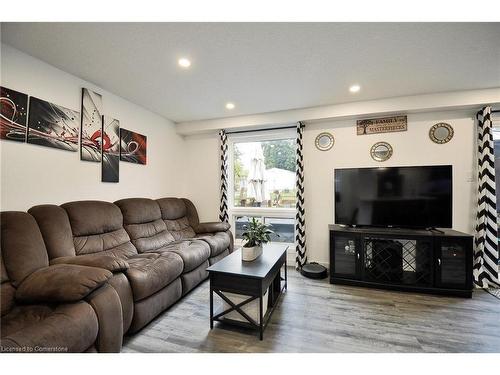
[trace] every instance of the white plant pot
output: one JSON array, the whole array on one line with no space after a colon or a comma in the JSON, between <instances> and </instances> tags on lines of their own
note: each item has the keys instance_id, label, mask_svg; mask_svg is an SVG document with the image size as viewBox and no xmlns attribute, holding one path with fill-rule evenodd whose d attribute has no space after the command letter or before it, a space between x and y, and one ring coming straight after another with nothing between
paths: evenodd
<instances>
[{"instance_id":1,"label":"white plant pot","mask_svg":"<svg viewBox=\"0 0 500 375\"><path fill-rule=\"evenodd\" d=\"M262 246L255 246L253 247L242 247L242 252L241 250L242 256L242 260L245 261L252 261L258 258L262 253Z\"/></svg>"}]
</instances>

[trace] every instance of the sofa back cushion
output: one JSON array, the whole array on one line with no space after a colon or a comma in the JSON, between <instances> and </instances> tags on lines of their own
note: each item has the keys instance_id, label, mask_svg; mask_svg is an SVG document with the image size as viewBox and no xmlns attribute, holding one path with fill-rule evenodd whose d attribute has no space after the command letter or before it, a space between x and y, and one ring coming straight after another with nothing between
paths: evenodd
<instances>
[{"instance_id":1,"label":"sofa back cushion","mask_svg":"<svg viewBox=\"0 0 500 375\"><path fill-rule=\"evenodd\" d=\"M188 218L188 211L184 200L179 198L161 198L156 201L160 207L162 220L163 220L167 228L175 240L179 240L187 238L193 238L196 234Z\"/></svg>"},{"instance_id":2,"label":"sofa back cushion","mask_svg":"<svg viewBox=\"0 0 500 375\"><path fill-rule=\"evenodd\" d=\"M34 272L49 265L48 257L42 236L35 220L30 214L23 212L0 212L0 238L1 242L0 251L0 304L1 316L6 315L13 307L15 302L14 298L17 286L27 277Z\"/></svg>"},{"instance_id":3,"label":"sofa back cushion","mask_svg":"<svg viewBox=\"0 0 500 375\"><path fill-rule=\"evenodd\" d=\"M39 205L31 208L27 211L35 218L37 222L43 237L49 258L51 259L76 255L73 239L72 230L68 216L64 209L56 205Z\"/></svg>"},{"instance_id":4,"label":"sofa back cushion","mask_svg":"<svg viewBox=\"0 0 500 375\"><path fill-rule=\"evenodd\" d=\"M14 304L14 297L16 290L11 283L4 264L3 257L1 257L0 280L1 278L0 291L0 302L1 316L3 316L10 311Z\"/></svg>"},{"instance_id":5,"label":"sofa back cushion","mask_svg":"<svg viewBox=\"0 0 500 375\"><path fill-rule=\"evenodd\" d=\"M47 253L42 236L36 221L29 213L9 211L0 213L1 238L2 275L5 271L12 285L16 287L29 275L39 269L48 266L49 262ZM2 276L2 282L6 280L7 276Z\"/></svg>"},{"instance_id":6,"label":"sofa back cushion","mask_svg":"<svg viewBox=\"0 0 500 375\"><path fill-rule=\"evenodd\" d=\"M123 217L119 207L112 203L100 201L78 201L66 203L61 206L68 214L73 236L73 241L76 255L80 255L98 253L104 253L107 255L116 256L125 259L132 255L137 254L137 251L130 241L130 237L123 227Z\"/></svg>"},{"instance_id":7,"label":"sofa back cushion","mask_svg":"<svg viewBox=\"0 0 500 375\"><path fill-rule=\"evenodd\" d=\"M162 219L160 208L157 202L153 200L145 198L131 198L117 201L115 203L122 211L124 223L124 227L131 239L131 241L140 253L148 251L156 250L167 245L175 240L171 233L167 231L167 227L165 223Z\"/></svg>"}]
</instances>

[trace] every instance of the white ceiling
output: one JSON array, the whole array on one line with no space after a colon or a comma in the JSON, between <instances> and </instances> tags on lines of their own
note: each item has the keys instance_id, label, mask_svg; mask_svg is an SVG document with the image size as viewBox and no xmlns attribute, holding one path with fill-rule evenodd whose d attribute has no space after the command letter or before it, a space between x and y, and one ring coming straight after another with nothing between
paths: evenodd
<instances>
[{"instance_id":1,"label":"white ceiling","mask_svg":"<svg viewBox=\"0 0 500 375\"><path fill-rule=\"evenodd\" d=\"M2 23L1 28L2 41L63 70L89 81L177 122L232 116L390 97L481 88L500 87L500 23L263 23ZM183 70L177 66L177 58L187 55L192 61L191 69ZM361 92L355 95L349 93L348 88L353 83L361 84ZM235 102L236 108L231 112L224 108L227 101Z\"/></svg>"}]
</instances>

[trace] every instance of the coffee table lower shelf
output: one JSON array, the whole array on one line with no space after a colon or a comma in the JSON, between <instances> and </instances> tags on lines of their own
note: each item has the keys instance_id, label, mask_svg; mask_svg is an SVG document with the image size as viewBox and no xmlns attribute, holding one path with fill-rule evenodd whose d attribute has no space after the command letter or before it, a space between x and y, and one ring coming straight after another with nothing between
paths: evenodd
<instances>
[{"instance_id":1,"label":"coffee table lower shelf","mask_svg":"<svg viewBox=\"0 0 500 375\"><path fill-rule=\"evenodd\" d=\"M242 314L241 308L256 299L259 299L259 310L263 312L263 307L260 307L263 302L263 297L249 296L250 297L241 303L237 304L232 303L229 299L226 300L222 297L231 307L223 311L217 311L214 316L211 313L210 329L214 328L212 323L216 321L220 323L238 326L245 328L258 330L260 340L263 340L263 332L267 326L283 292L285 291L287 287L285 279L280 277L280 289L274 300L274 302L270 307L271 299L269 299L267 312L260 317L258 322L246 314ZM233 311L237 311L246 321L241 321L225 317L223 316ZM211 297L215 293L220 296L224 292L217 290L211 290Z\"/></svg>"}]
</instances>

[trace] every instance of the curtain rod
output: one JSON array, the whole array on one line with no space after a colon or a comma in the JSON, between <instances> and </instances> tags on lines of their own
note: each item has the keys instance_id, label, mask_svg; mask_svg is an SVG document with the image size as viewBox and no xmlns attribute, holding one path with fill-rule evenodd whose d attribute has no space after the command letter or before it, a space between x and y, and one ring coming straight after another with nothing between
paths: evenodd
<instances>
[{"instance_id":1,"label":"curtain rod","mask_svg":"<svg viewBox=\"0 0 500 375\"><path fill-rule=\"evenodd\" d=\"M268 128L252 130L231 131L226 132L226 134L237 134L242 133L257 132L274 130L291 129L293 128L294 130L296 127L296 125L292 125L294 126L278 127Z\"/></svg>"}]
</instances>

